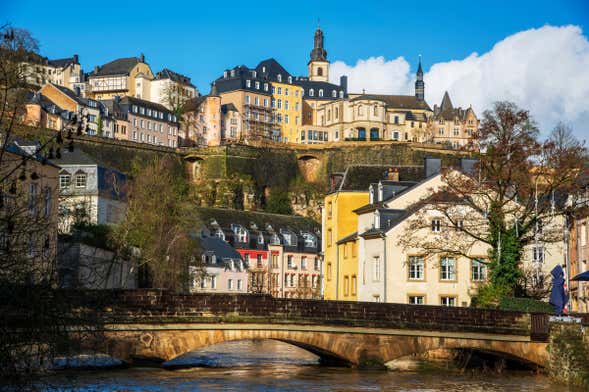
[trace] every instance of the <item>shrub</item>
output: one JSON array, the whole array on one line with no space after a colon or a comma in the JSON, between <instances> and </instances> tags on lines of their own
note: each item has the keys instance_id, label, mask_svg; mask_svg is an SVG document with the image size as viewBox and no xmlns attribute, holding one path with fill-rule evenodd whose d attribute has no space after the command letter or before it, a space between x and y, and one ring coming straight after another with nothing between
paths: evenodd
<instances>
[{"instance_id":1,"label":"shrub","mask_svg":"<svg viewBox=\"0 0 589 392\"><path fill-rule=\"evenodd\" d=\"M500 299L499 305L499 309L504 310L541 313L547 313L551 314L554 313L554 309L549 303L529 298L504 297Z\"/></svg>"}]
</instances>

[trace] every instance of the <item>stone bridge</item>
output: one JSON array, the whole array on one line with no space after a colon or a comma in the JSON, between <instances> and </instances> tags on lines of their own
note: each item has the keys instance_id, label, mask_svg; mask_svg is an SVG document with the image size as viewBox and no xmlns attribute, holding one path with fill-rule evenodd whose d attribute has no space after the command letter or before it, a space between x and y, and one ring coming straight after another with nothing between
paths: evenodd
<instances>
[{"instance_id":1,"label":"stone bridge","mask_svg":"<svg viewBox=\"0 0 589 392\"><path fill-rule=\"evenodd\" d=\"M127 291L123 290L101 294L100 317L103 321L99 337L83 339L83 347L106 353L130 363L139 358L160 361L168 361L194 350L223 342L247 339L272 339L292 344L318 355L323 362L362 367L381 367L388 362L408 355L422 353L438 349L471 349L498 354L539 366L546 366L548 359L547 342L549 324L547 315L469 308L289 299L280 299L262 295L201 294L179 295L164 291L148 290Z\"/></svg>"}]
</instances>

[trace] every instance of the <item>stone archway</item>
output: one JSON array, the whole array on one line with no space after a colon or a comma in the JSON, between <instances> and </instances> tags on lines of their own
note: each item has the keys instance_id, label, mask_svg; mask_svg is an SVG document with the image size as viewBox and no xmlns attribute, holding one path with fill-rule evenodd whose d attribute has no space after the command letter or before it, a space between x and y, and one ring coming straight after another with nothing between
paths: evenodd
<instances>
[{"instance_id":1,"label":"stone archway","mask_svg":"<svg viewBox=\"0 0 589 392\"><path fill-rule=\"evenodd\" d=\"M189 177L192 182L197 182L201 180L203 175L203 168L204 158L198 156L190 155L185 158L187 171Z\"/></svg>"},{"instance_id":2,"label":"stone archway","mask_svg":"<svg viewBox=\"0 0 589 392\"><path fill-rule=\"evenodd\" d=\"M321 167L321 161L314 155L305 154L297 157L297 162L298 168L302 175L305 180L309 182L316 182L319 178L320 171Z\"/></svg>"}]
</instances>

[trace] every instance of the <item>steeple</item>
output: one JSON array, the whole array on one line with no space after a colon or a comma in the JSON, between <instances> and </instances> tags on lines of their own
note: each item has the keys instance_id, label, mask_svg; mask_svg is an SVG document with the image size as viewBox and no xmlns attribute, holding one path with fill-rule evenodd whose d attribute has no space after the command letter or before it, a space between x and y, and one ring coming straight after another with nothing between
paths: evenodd
<instances>
[{"instance_id":1,"label":"steeple","mask_svg":"<svg viewBox=\"0 0 589 392\"><path fill-rule=\"evenodd\" d=\"M324 47L324 38L323 33L318 23L317 29L314 36L314 47L310 54L310 61L327 61L327 53Z\"/></svg>"},{"instance_id":2,"label":"steeple","mask_svg":"<svg viewBox=\"0 0 589 392\"><path fill-rule=\"evenodd\" d=\"M449 96L448 92L446 91L443 97L440 108L441 112L454 110L453 109L453 106Z\"/></svg>"},{"instance_id":3,"label":"steeple","mask_svg":"<svg viewBox=\"0 0 589 392\"><path fill-rule=\"evenodd\" d=\"M310 59L308 63L308 76L311 81L318 81L327 82L329 79L329 62L327 59L327 53L324 47L324 35L318 23L317 29L314 35L314 46L310 54Z\"/></svg>"},{"instance_id":4,"label":"steeple","mask_svg":"<svg viewBox=\"0 0 589 392\"><path fill-rule=\"evenodd\" d=\"M421 55L419 55L419 63L416 75L415 90L415 96L418 102L419 101L424 101L424 93L425 87L423 79L423 72L421 62Z\"/></svg>"}]
</instances>

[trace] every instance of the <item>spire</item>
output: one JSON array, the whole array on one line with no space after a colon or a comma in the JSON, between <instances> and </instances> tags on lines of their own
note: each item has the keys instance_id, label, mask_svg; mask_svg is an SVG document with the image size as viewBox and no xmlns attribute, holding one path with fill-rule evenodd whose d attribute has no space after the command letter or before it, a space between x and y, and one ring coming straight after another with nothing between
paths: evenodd
<instances>
[{"instance_id":1,"label":"spire","mask_svg":"<svg viewBox=\"0 0 589 392\"><path fill-rule=\"evenodd\" d=\"M415 90L415 96L417 101L424 101L424 93L425 87L423 79L423 72L421 62L421 55L419 55L419 63L416 75Z\"/></svg>"},{"instance_id":2,"label":"spire","mask_svg":"<svg viewBox=\"0 0 589 392\"><path fill-rule=\"evenodd\" d=\"M448 92L446 91L443 97L441 104L440 109L442 112L450 110L453 110L453 106L449 96Z\"/></svg>"},{"instance_id":3,"label":"spire","mask_svg":"<svg viewBox=\"0 0 589 392\"><path fill-rule=\"evenodd\" d=\"M310 54L310 61L327 61L327 53L324 47L324 38L323 33L319 25L319 20L318 22L318 26L314 36L314 47Z\"/></svg>"}]
</instances>

